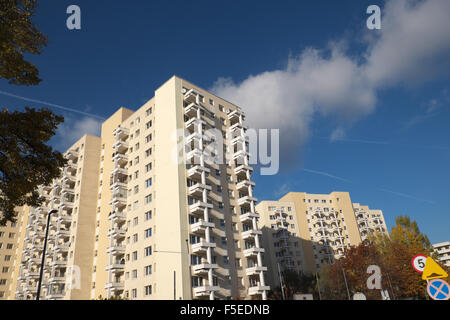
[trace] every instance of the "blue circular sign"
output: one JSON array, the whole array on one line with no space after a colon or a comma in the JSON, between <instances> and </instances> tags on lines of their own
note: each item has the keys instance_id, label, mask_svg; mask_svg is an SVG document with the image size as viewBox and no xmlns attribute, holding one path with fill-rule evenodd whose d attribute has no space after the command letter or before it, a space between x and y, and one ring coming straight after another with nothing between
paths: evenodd
<instances>
[{"instance_id":1,"label":"blue circular sign","mask_svg":"<svg viewBox=\"0 0 450 320\"><path fill-rule=\"evenodd\" d=\"M450 285L445 281L441 279L435 279L430 281L429 282L427 288L428 293L430 297L434 300L449 300L450 298Z\"/></svg>"}]
</instances>

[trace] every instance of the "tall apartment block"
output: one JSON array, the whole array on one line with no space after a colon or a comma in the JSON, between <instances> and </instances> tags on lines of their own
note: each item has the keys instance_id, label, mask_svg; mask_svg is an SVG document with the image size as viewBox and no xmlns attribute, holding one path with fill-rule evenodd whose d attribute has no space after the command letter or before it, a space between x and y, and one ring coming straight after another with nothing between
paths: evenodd
<instances>
[{"instance_id":1,"label":"tall apartment block","mask_svg":"<svg viewBox=\"0 0 450 320\"><path fill-rule=\"evenodd\" d=\"M53 210L58 210L53 214L45 265L45 277L42 297L48 299L89 299L121 297L131 299L224 299L228 298L265 299L269 287L265 282L266 267L262 264L264 253L255 205L257 200L253 195L252 168L249 164L248 141L245 135L244 114L240 108L184 80L174 76L154 92L154 97L136 111L121 108L102 124L101 137L84 136L66 152L70 164L64 169L63 176L50 186L40 188L47 201L42 207L29 210L26 235L16 295L17 299L35 299L36 284L47 214ZM222 162L222 153L228 154ZM223 147L220 140L227 141Z\"/></svg>"},{"instance_id":2,"label":"tall apartment block","mask_svg":"<svg viewBox=\"0 0 450 320\"><path fill-rule=\"evenodd\" d=\"M435 251L438 256L439 261L444 265L448 267L450 267L450 242L448 241L446 242L438 243L433 245L433 247Z\"/></svg>"},{"instance_id":3,"label":"tall apartment block","mask_svg":"<svg viewBox=\"0 0 450 320\"><path fill-rule=\"evenodd\" d=\"M276 286L279 282L278 272L287 269L308 274L314 274L320 270L321 266L334 263L336 259L343 257L345 248L360 244L372 230L388 234L382 212L378 210L371 210L367 207L352 203L348 192L333 192L329 194L313 194L294 192L290 192L277 201L262 201L256 206L260 219L260 223L263 234L263 246L266 251L264 257L264 264L268 266L270 271L267 276L267 280L270 286Z\"/></svg>"},{"instance_id":4,"label":"tall apartment block","mask_svg":"<svg viewBox=\"0 0 450 320\"><path fill-rule=\"evenodd\" d=\"M94 244L96 197L96 192L100 154L100 138L94 136L86 135L70 147L65 154L69 164L62 170L62 176L53 182L52 186L44 186L39 189L40 195L46 199L40 208L31 208L27 213L27 224L22 225L25 229L21 254L19 274L17 278L17 289L15 293L16 299L36 299L37 289L40 272L48 215L50 214L50 224L48 228L48 238L41 290L41 299L88 299L90 295L89 289L92 279L92 260Z\"/></svg>"}]
</instances>

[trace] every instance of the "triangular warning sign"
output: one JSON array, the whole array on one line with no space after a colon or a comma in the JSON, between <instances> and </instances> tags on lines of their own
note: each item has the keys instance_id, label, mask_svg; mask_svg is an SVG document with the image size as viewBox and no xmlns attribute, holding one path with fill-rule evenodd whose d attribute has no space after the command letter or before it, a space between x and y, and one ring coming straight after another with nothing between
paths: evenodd
<instances>
[{"instance_id":1,"label":"triangular warning sign","mask_svg":"<svg viewBox=\"0 0 450 320\"><path fill-rule=\"evenodd\" d=\"M448 275L431 257L427 257L425 265L425 268L422 275L422 279L425 280L429 280L442 278L446 278L449 276Z\"/></svg>"}]
</instances>

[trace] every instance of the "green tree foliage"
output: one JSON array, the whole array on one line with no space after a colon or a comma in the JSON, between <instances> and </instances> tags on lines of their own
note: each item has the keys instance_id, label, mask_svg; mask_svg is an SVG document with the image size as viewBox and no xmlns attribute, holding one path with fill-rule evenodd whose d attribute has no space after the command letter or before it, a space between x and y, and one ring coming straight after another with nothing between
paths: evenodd
<instances>
[{"instance_id":1,"label":"green tree foliage","mask_svg":"<svg viewBox=\"0 0 450 320\"><path fill-rule=\"evenodd\" d=\"M390 236L391 240L399 242L409 247L420 248L424 248L429 251L432 251L432 247L430 242L427 236L421 233L416 221L411 221L410 217L406 216L398 216L395 221L396 225L392 228Z\"/></svg>"},{"instance_id":2,"label":"green tree foliage","mask_svg":"<svg viewBox=\"0 0 450 320\"><path fill-rule=\"evenodd\" d=\"M37 0L2 0L0 3L0 78L8 79L10 84L29 85L38 85L41 81L38 69L31 63L24 58L24 53L35 54L40 54L42 49L47 43L47 37L42 34L31 21L31 18L35 12L37 4Z\"/></svg>"},{"instance_id":3,"label":"green tree foliage","mask_svg":"<svg viewBox=\"0 0 450 320\"><path fill-rule=\"evenodd\" d=\"M38 206L42 203L43 199L39 197L37 190L38 185L48 185L61 174L61 168L67 163L62 154L46 144L55 133L57 126L63 121L63 117L55 115L50 109L37 110L26 107L24 112L18 111L10 112L4 109L0 111L0 225L4 225L8 221L14 222L16 214L13 208L25 205Z\"/></svg>"}]
</instances>

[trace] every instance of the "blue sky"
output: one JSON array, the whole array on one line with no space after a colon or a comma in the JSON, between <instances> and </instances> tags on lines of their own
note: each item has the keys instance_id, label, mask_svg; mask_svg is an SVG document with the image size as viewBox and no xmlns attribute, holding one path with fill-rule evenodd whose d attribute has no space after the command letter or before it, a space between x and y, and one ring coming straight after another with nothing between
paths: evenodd
<instances>
[{"instance_id":1,"label":"blue sky","mask_svg":"<svg viewBox=\"0 0 450 320\"><path fill-rule=\"evenodd\" d=\"M328 193L332 191L349 191L353 201L383 210L390 229L396 216L406 214L418 221L421 229L435 242L450 241L450 125L450 22L438 15L450 16L450 8L447 0L393 1L245 1L240 2L198 1L113 1L41 1L35 20L39 27L49 38L49 44L40 56L29 57L40 69L43 81L38 87L17 87L0 80L0 106L19 110L26 105L46 106L40 103L21 100L10 94L79 110L95 117L51 107L68 119L51 143L60 148L66 148L84 132L98 133L100 118L106 118L121 105L135 110L152 97L156 88L175 74L240 104L247 113L250 124L262 128L281 128L281 166L279 174L274 176L253 175L257 185L255 192L259 199L277 199L289 191ZM377 3L382 9L382 30L369 31L366 27L366 7ZM66 8L72 4L80 5L82 15L82 30L73 32L66 28ZM285 115L286 121L261 111L267 107ZM265 84L265 93L255 90Z\"/></svg>"}]
</instances>

